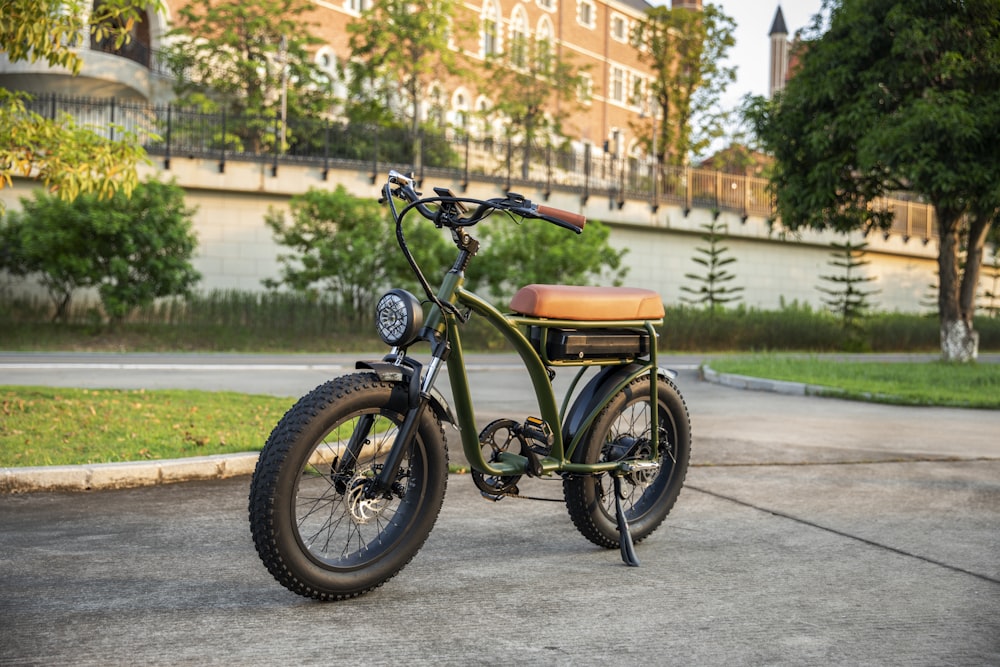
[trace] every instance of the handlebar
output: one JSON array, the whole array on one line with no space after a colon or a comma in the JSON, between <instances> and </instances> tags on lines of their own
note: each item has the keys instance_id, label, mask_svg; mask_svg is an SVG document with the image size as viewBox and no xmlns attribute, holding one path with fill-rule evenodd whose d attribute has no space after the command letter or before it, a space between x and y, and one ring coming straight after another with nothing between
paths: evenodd
<instances>
[{"instance_id":1,"label":"handlebar","mask_svg":"<svg viewBox=\"0 0 1000 667\"><path fill-rule=\"evenodd\" d=\"M550 221L558 220L557 224L571 228L580 233L586 222L586 218L583 214L578 214L547 206L538 205L536 209L539 216L543 219Z\"/></svg>"},{"instance_id":2,"label":"handlebar","mask_svg":"<svg viewBox=\"0 0 1000 667\"><path fill-rule=\"evenodd\" d=\"M534 203L515 193L508 193L507 197L484 200L456 197L447 190L435 189L437 197L423 198L415 189L414 179L393 170L389 172L388 179L383 189L383 200L394 196L406 202L423 216L439 225L453 228L475 225L497 210L505 211L523 218L537 218L570 230L578 234L582 232L586 222L584 215ZM466 204L476 205L475 211L468 215L461 215L468 212ZM435 203L437 210L430 208Z\"/></svg>"}]
</instances>

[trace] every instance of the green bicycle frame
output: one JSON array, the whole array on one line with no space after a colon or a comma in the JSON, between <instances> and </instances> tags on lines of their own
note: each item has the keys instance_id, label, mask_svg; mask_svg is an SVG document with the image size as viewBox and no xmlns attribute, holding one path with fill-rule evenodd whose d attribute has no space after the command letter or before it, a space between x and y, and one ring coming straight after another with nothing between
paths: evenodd
<instances>
[{"instance_id":1,"label":"green bicycle frame","mask_svg":"<svg viewBox=\"0 0 1000 667\"><path fill-rule=\"evenodd\" d=\"M570 457L591 424L610 398L644 372L650 375L652 400L651 463L659 459L658 424L656 337L654 326L662 324L662 320L585 321L573 320L559 320L503 314L487 301L462 287L463 280L460 274L448 273L438 295L441 300L463 307L485 318L516 350L528 373L538 404L541 419L548 424L552 432L552 445L548 455L540 460L543 474L562 472L589 474L621 470L636 461L622 462L614 461L589 464L571 463ZM451 344L447 367L465 456L474 469L486 475L499 476L522 475L527 471L527 458L511 453L502 453L496 461L485 461L480 443L461 340L460 323L455 315L432 306L426 322L428 327L446 336ZM650 335L649 360L634 359L613 361L606 360L554 361L543 358L518 327L538 326L545 330L556 327L580 329L593 328L617 328L646 329ZM563 423L567 414L569 399L581 377L591 366L623 365L627 363L637 365L636 369L622 377L587 414L569 443L564 442ZM582 366L567 393L561 409L557 407L555 393L546 367L555 366Z\"/></svg>"}]
</instances>

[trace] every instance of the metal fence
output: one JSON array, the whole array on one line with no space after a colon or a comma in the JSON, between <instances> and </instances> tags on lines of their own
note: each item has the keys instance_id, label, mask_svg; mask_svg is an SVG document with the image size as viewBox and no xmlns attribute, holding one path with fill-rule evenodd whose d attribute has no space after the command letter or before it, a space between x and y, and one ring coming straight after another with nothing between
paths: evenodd
<instances>
[{"instance_id":1,"label":"metal fence","mask_svg":"<svg viewBox=\"0 0 1000 667\"><path fill-rule=\"evenodd\" d=\"M626 201L648 201L654 211L662 204L735 212L742 216L772 216L775 208L766 179L711 170L663 166L650 157L614 155L592 146L525 146L518 142L451 131L422 134L417 151L414 140L405 130L324 120L291 118L284 124L279 117L200 112L194 109L129 101L48 95L34 98L28 108L49 118L68 113L81 124L113 139L132 134L150 154L161 156L168 168L172 157L215 159L223 172L229 160L268 162L275 174L282 164L313 164L327 170L336 166L369 171L374 179L389 167L417 173L418 177L434 174L468 182L472 179L493 180L509 190L516 187L533 187L548 193L557 190L578 192L584 201L591 196L607 197L622 207ZM887 199L878 204L894 211L893 234L928 240L936 236L933 208L921 202Z\"/></svg>"}]
</instances>

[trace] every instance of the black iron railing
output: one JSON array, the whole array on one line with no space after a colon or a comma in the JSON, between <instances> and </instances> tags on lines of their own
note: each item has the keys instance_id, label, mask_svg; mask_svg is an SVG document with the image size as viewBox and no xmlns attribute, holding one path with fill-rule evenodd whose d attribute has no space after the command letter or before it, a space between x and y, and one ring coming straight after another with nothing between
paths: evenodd
<instances>
[{"instance_id":1,"label":"black iron railing","mask_svg":"<svg viewBox=\"0 0 1000 667\"><path fill-rule=\"evenodd\" d=\"M156 105L111 99L77 98L51 95L36 97L28 106L37 113L51 117L65 113L106 136L119 139L125 131L138 138L149 153L163 158L166 169L174 158L215 159L223 172L229 160L268 162L275 175L282 164L311 164L326 172L335 167L370 171L373 180L388 168L417 172L418 177L435 174L468 183L471 179L495 181L507 190L528 187L545 191L574 191L585 201L592 197L607 197L610 206L623 206L626 201L647 201L654 211L662 204L734 212L742 216L772 217L774 208L766 179L705 169L665 166L648 157L614 155L592 145L525 146L519 142L452 131L425 132L420 138L417 156L414 141L404 129L343 123L335 120L291 118L284 122L274 115L211 113L170 105ZM927 241L936 236L932 207L920 202L886 199L882 204L896 213L892 233Z\"/></svg>"}]
</instances>

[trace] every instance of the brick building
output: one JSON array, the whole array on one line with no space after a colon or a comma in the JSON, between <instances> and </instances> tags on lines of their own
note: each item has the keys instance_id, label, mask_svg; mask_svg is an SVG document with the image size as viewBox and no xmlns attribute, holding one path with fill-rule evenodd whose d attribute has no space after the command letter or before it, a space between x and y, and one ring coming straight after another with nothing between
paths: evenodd
<instances>
[{"instance_id":1,"label":"brick building","mask_svg":"<svg viewBox=\"0 0 1000 667\"><path fill-rule=\"evenodd\" d=\"M585 79L582 100L567 105L568 118L563 123L563 133L579 147L587 143L620 156L639 152L638 134L652 133L649 94L651 72L629 40L632 30L652 6L643 0L473 0L460 3L461 18L475 27L471 35L453 46L473 69L483 64L488 53L501 52L515 35L532 35L548 40L568 62L580 69ZM158 64L157 54L163 49L174 18L186 0L165 0L165 11L137 25L130 44L120 49L85 39L79 51L85 66L77 78L41 62L9 63L0 53L0 86L32 92L156 102L169 101L172 83ZM316 62L333 74L349 55L347 24L359 18L372 0L314 0L311 32L324 42L315 52ZM425 82L429 94L438 100L446 121L454 127L494 104L485 76L458 80L438 79ZM701 11L702 0L672 0L673 7Z\"/></svg>"}]
</instances>

